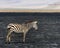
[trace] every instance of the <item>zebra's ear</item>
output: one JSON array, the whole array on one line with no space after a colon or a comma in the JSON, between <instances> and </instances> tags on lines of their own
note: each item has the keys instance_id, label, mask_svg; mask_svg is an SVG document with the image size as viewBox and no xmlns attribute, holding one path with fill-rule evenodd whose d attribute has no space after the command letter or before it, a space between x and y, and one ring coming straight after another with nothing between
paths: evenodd
<instances>
[{"instance_id":1,"label":"zebra's ear","mask_svg":"<svg viewBox=\"0 0 60 48\"><path fill-rule=\"evenodd\" d=\"M38 21L34 21L34 23L38 23Z\"/></svg>"}]
</instances>

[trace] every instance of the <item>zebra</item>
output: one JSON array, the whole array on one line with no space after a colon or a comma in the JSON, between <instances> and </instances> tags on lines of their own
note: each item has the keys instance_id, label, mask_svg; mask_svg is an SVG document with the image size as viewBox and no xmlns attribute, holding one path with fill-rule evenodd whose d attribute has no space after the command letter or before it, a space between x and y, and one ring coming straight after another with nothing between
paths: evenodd
<instances>
[{"instance_id":1,"label":"zebra","mask_svg":"<svg viewBox=\"0 0 60 48\"><path fill-rule=\"evenodd\" d=\"M32 28L34 28L36 31L38 28L38 24L37 26L38 21L31 21L29 22L20 24L18 23L10 23L7 25L8 33L6 38L7 39L5 40L10 42L11 41L11 37L10 37L12 32L19 33L23 33L23 42L25 42L25 37L27 32Z\"/></svg>"}]
</instances>

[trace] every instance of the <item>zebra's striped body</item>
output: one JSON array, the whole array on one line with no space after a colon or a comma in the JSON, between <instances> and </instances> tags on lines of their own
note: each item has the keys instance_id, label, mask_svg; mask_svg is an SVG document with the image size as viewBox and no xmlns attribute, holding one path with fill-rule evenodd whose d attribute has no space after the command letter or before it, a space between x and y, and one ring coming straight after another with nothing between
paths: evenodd
<instances>
[{"instance_id":1,"label":"zebra's striped body","mask_svg":"<svg viewBox=\"0 0 60 48\"><path fill-rule=\"evenodd\" d=\"M27 33L29 29L33 28L37 29L37 23L36 25L37 21L33 21L35 22L25 23L27 24L22 23L24 24L11 23L7 25L7 29L9 29L8 36L7 34L7 39L5 40L10 41L10 36L12 32L20 33L23 32L24 33L23 40L25 43L25 39L26 33Z\"/></svg>"}]
</instances>

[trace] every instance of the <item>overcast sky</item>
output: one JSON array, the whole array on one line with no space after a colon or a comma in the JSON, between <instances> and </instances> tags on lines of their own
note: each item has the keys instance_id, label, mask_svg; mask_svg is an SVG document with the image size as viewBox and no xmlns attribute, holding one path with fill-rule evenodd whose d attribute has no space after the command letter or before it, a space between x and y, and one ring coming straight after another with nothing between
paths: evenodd
<instances>
[{"instance_id":1,"label":"overcast sky","mask_svg":"<svg viewBox=\"0 0 60 48\"><path fill-rule=\"evenodd\" d=\"M40 9L46 7L50 4L53 4L57 2L60 2L60 0L0 0L0 8L14 8L19 9L17 8L22 9Z\"/></svg>"}]
</instances>

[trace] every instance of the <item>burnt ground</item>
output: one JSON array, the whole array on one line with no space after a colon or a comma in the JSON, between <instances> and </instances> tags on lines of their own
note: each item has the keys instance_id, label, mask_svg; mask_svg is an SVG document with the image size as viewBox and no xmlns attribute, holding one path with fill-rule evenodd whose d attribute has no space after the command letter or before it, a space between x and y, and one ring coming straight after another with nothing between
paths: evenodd
<instances>
[{"instance_id":1,"label":"burnt ground","mask_svg":"<svg viewBox=\"0 0 60 48\"><path fill-rule=\"evenodd\" d=\"M60 48L60 13L0 13L0 48ZM7 43L6 44L6 39L7 31L6 27L9 23L13 22L16 23L14 22L19 23L21 23L26 22L31 20L34 20L32 21L37 20L38 22L38 30L36 31L33 29L29 30L29 31L26 35L26 42L25 43L22 41L23 37L23 33L19 33L18 35L18 33L14 33L14 31L11 35L11 42Z\"/></svg>"}]
</instances>

